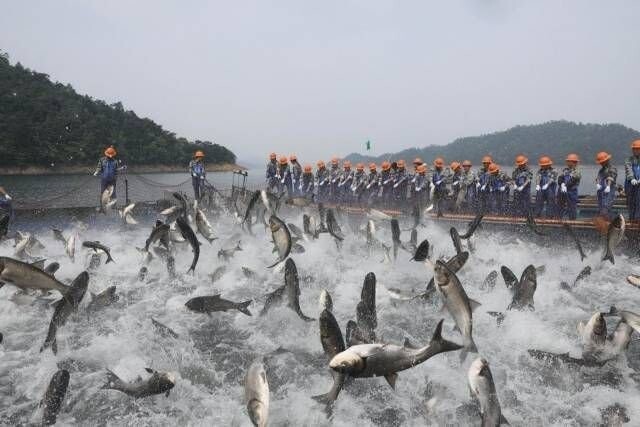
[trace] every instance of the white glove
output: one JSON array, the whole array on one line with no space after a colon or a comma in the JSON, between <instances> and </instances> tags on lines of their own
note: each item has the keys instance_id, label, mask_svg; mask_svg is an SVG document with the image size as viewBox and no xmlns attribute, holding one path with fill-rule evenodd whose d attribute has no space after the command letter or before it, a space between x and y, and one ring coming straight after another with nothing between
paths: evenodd
<instances>
[{"instance_id":1,"label":"white glove","mask_svg":"<svg viewBox=\"0 0 640 427\"><path fill-rule=\"evenodd\" d=\"M610 186L606 186L604 189L604 193L606 194L610 193L611 188Z\"/></svg>"},{"instance_id":2,"label":"white glove","mask_svg":"<svg viewBox=\"0 0 640 427\"><path fill-rule=\"evenodd\" d=\"M5 195L4 196L7 201L11 201L12 200L11 196L5 193Z\"/></svg>"},{"instance_id":3,"label":"white glove","mask_svg":"<svg viewBox=\"0 0 640 427\"><path fill-rule=\"evenodd\" d=\"M524 188L524 185L520 185L522 186L517 187L517 191L520 192L522 192Z\"/></svg>"},{"instance_id":4,"label":"white glove","mask_svg":"<svg viewBox=\"0 0 640 427\"><path fill-rule=\"evenodd\" d=\"M634 178L634 179L631 180L631 184L634 186L638 185L638 180Z\"/></svg>"},{"instance_id":5,"label":"white glove","mask_svg":"<svg viewBox=\"0 0 640 427\"><path fill-rule=\"evenodd\" d=\"M567 188L565 183L562 183L561 186L561 192L563 193L567 193Z\"/></svg>"},{"instance_id":6,"label":"white glove","mask_svg":"<svg viewBox=\"0 0 640 427\"><path fill-rule=\"evenodd\" d=\"M542 185L542 190L547 190L549 186L550 183L545 184L543 187Z\"/></svg>"},{"instance_id":7,"label":"white glove","mask_svg":"<svg viewBox=\"0 0 640 427\"><path fill-rule=\"evenodd\" d=\"M458 186L459 185L459 181L456 181L452 183L452 186Z\"/></svg>"},{"instance_id":8,"label":"white glove","mask_svg":"<svg viewBox=\"0 0 640 427\"><path fill-rule=\"evenodd\" d=\"M200 179L203 180L206 178L203 176L201 176Z\"/></svg>"},{"instance_id":9,"label":"white glove","mask_svg":"<svg viewBox=\"0 0 640 427\"><path fill-rule=\"evenodd\" d=\"M93 176L98 176L98 171L97 171L93 173Z\"/></svg>"},{"instance_id":10,"label":"white glove","mask_svg":"<svg viewBox=\"0 0 640 427\"><path fill-rule=\"evenodd\" d=\"M435 185L440 185L442 182L442 180L438 180L440 181L436 181Z\"/></svg>"},{"instance_id":11,"label":"white glove","mask_svg":"<svg viewBox=\"0 0 640 427\"><path fill-rule=\"evenodd\" d=\"M478 181L476 184L476 189L479 189L480 188L480 184Z\"/></svg>"},{"instance_id":12,"label":"white glove","mask_svg":"<svg viewBox=\"0 0 640 427\"><path fill-rule=\"evenodd\" d=\"M499 187L499 191L503 192L504 190L505 192L506 186L502 185L504 186Z\"/></svg>"},{"instance_id":13,"label":"white glove","mask_svg":"<svg viewBox=\"0 0 640 427\"><path fill-rule=\"evenodd\" d=\"M397 183L393 185L393 187L394 189L398 187L399 183Z\"/></svg>"},{"instance_id":14,"label":"white glove","mask_svg":"<svg viewBox=\"0 0 640 427\"><path fill-rule=\"evenodd\" d=\"M486 183L485 185L482 185L481 190L481 191L485 191L486 187Z\"/></svg>"},{"instance_id":15,"label":"white glove","mask_svg":"<svg viewBox=\"0 0 640 427\"><path fill-rule=\"evenodd\" d=\"M598 191L602 190L602 185L598 183L596 185L597 192Z\"/></svg>"},{"instance_id":16,"label":"white glove","mask_svg":"<svg viewBox=\"0 0 640 427\"><path fill-rule=\"evenodd\" d=\"M536 192L537 192L541 191L541 187L540 185L536 185Z\"/></svg>"}]
</instances>

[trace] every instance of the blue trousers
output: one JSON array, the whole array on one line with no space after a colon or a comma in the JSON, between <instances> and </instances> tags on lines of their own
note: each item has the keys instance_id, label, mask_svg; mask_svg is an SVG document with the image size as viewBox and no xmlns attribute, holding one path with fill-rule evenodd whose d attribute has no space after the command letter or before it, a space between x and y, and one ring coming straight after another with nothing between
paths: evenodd
<instances>
[{"instance_id":1,"label":"blue trousers","mask_svg":"<svg viewBox=\"0 0 640 427\"><path fill-rule=\"evenodd\" d=\"M519 216L526 217L529 213L531 202L530 191L529 186L521 192L515 190L514 193L512 211L514 216Z\"/></svg>"},{"instance_id":2,"label":"blue trousers","mask_svg":"<svg viewBox=\"0 0 640 427\"><path fill-rule=\"evenodd\" d=\"M194 196L197 201L201 200L202 196L202 188L204 184L204 180L198 177L192 177L192 184L194 192Z\"/></svg>"},{"instance_id":3,"label":"blue trousers","mask_svg":"<svg viewBox=\"0 0 640 427\"><path fill-rule=\"evenodd\" d=\"M570 220L575 220L577 217L577 210L578 194L577 189L574 191L568 191L567 193L563 193L559 192L557 199L557 207L559 211L561 218L567 218Z\"/></svg>"},{"instance_id":4,"label":"blue trousers","mask_svg":"<svg viewBox=\"0 0 640 427\"><path fill-rule=\"evenodd\" d=\"M536 210L535 217L542 217L544 212L544 216L548 218L552 218L557 215L557 211L555 201L555 187L551 186L546 190L542 190L536 193Z\"/></svg>"},{"instance_id":5,"label":"blue trousers","mask_svg":"<svg viewBox=\"0 0 640 427\"><path fill-rule=\"evenodd\" d=\"M615 190L613 189L608 193L604 193L604 190L598 190L597 195L599 214L603 216L610 217L611 213L611 209L613 205L615 198Z\"/></svg>"}]
</instances>

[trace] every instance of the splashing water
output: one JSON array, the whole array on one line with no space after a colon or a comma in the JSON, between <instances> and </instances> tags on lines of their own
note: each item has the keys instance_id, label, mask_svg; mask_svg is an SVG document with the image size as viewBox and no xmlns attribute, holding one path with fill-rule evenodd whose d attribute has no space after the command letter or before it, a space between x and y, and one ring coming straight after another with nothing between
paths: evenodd
<instances>
[{"instance_id":1,"label":"splashing water","mask_svg":"<svg viewBox=\"0 0 640 427\"><path fill-rule=\"evenodd\" d=\"M333 382L320 344L318 322L305 322L284 305L273 309L264 317L258 316L266 295L284 282L283 268L267 269L275 260L270 233L254 225L255 238L241 232L229 218L210 219L219 239L210 244L202 238L200 261L193 276L185 274L193 256L187 244L178 244L176 259L177 278L170 278L163 261L156 259L148 265L149 272L144 281L137 280L143 257L136 248L143 246L155 218L139 218L140 226L126 231L115 225L93 226L81 232L81 240L97 240L110 247L116 263L104 264L90 274L89 291L96 294L115 284L120 300L105 308L88 313L89 292L77 312L58 332L58 355L40 351L53 310L44 299L18 294L10 284L0 289L0 332L5 336L0 348L0 424L21 424L38 421L38 404L53 373L62 366L71 372L68 393L58 420L61 424L158 425L250 425L243 399L243 376L254 359L264 357L271 396L269 425L479 425L479 416L470 401L466 374L474 355L461 364L457 353L442 354L400 374L394 392L383 378L359 379L347 386L336 401L331 422L311 396L328 392ZM533 348L580 357L582 345L575 328L578 322L613 305L636 312L640 310L640 290L625 284L625 275L640 272L626 255L617 255L615 265L600 263L600 252L593 246L583 264L573 246L543 245L529 242L527 236L481 229L473 238L475 250L458 275L469 296L483 304L473 314L473 334L481 355L489 361L504 415L514 425L592 425L600 422L601 410L617 403L625 408L632 424L640 421L640 344L633 338L627 354L601 368L549 365L531 358L526 351ZM322 289L328 290L333 300L335 316L343 330L355 312L365 274L371 271L378 277L377 305L379 341L400 344L408 336L413 343L427 344L439 319L445 318L444 338L461 343L450 315L432 303L394 300L386 289L394 287L413 294L422 293L433 272L423 264L409 261L411 255L401 250L395 264L381 263L382 253L369 255L364 237L349 234L339 251L330 235L323 233L317 241L302 242L306 253L292 255L301 276L301 311L312 317L319 317L318 298ZM486 275L506 264L518 277L528 264L547 267L538 277L534 312L505 311L512 298L500 277L494 290L480 290ZM146 375L144 367L177 374L177 384L168 397L161 395L137 400L117 391L102 389L108 368L127 382ZM62 265L56 276L68 282L87 267L86 252L80 252L71 264L61 244L53 239L45 219L33 230L46 247L40 255ZM252 300L250 317L236 311L213 313L209 316L188 311L183 304L192 297L219 294L232 301ZM446 227L431 223L419 230L419 241L427 237L438 255L449 257L455 253ZM213 284L209 276L221 263L217 251L235 246L237 232L243 248L227 262L227 273ZM592 265L593 273L570 291L561 289L560 281L571 282L585 265ZM150 321L152 317L175 331L179 337L162 336ZM379 239L391 243L389 223L379 223ZM8 240L0 244L0 256L13 256L13 245ZM507 312L501 327L487 311ZM302 226L302 214L289 213L285 220ZM243 265L259 273L250 280L242 272ZM610 332L616 321L609 320Z\"/></svg>"}]
</instances>

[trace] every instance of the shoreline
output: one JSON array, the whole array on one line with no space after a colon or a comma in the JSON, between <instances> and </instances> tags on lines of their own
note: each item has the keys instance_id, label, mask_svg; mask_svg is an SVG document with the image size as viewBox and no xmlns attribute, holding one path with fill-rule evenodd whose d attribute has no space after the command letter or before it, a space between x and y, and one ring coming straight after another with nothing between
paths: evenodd
<instances>
[{"instance_id":1,"label":"shoreline","mask_svg":"<svg viewBox=\"0 0 640 427\"><path fill-rule=\"evenodd\" d=\"M58 175L63 175L86 174L94 171L95 165L87 166L66 166L49 168L38 166L12 167L0 167L0 176L13 176L30 175L35 176ZM127 173L171 173L182 172L187 173L187 164L178 166L174 165L140 165L128 166ZM206 172L231 172L235 170L247 170L247 168L236 164L228 164L210 164L206 165Z\"/></svg>"}]
</instances>

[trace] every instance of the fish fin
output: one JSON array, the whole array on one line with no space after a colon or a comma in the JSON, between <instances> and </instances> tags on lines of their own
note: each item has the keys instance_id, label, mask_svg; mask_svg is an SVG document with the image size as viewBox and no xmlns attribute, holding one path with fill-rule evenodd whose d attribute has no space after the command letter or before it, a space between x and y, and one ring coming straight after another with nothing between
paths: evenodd
<instances>
[{"instance_id":1,"label":"fish fin","mask_svg":"<svg viewBox=\"0 0 640 427\"><path fill-rule=\"evenodd\" d=\"M107 368L106 372L106 376L107 382L100 388L103 389L119 389L117 388L121 383L122 385L122 380L113 372Z\"/></svg>"},{"instance_id":2,"label":"fish fin","mask_svg":"<svg viewBox=\"0 0 640 427\"><path fill-rule=\"evenodd\" d=\"M391 373L386 375L385 374L385 378L392 389L395 390L395 386L398 376L398 374L396 373Z\"/></svg>"},{"instance_id":3,"label":"fish fin","mask_svg":"<svg viewBox=\"0 0 640 427\"><path fill-rule=\"evenodd\" d=\"M146 367L144 368L148 373L153 374L154 372L154 370L150 368Z\"/></svg>"},{"instance_id":4,"label":"fish fin","mask_svg":"<svg viewBox=\"0 0 640 427\"><path fill-rule=\"evenodd\" d=\"M452 351L457 350L462 348L463 346L449 341L443 338L441 334L442 334L442 326L445 319L441 319L436 328L432 337L431 341L429 345L435 345L441 348L443 352L448 351Z\"/></svg>"},{"instance_id":5,"label":"fish fin","mask_svg":"<svg viewBox=\"0 0 640 427\"><path fill-rule=\"evenodd\" d=\"M252 300L247 300L249 301L242 302L238 304L237 309L241 312L245 314L245 315L252 316L252 315L248 308L247 308L252 302Z\"/></svg>"},{"instance_id":6,"label":"fish fin","mask_svg":"<svg viewBox=\"0 0 640 427\"><path fill-rule=\"evenodd\" d=\"M268 268L272 268L279 264L279 263L283 261L284 260L278 259L275 263L267 267Z\"/></svg>"},{"instance_id":7,"label":"fish fin","mask_svg":"<svg viewBox=\"0 0 640 427\"><path fill-rule=\"evenodd\" d=\"M608 250L604 257L602 259L603 263L605 261L609 261L613 264L615 264L615 261L614 257L613 252Z\"/></svg>"},{"instance_id":8,"label":"fish fin","mask_svg":"<svg viewBox=\"0 0 640 427\"><path fill-rule=\"evenodd\" d=\"M470 298L469 299L470 307L472 312L480 306L481 306L481 303Z\"/></svg>"},{"instance_id":9,"label":"fish fin","mask_svg":"<svg viewBox=\"0 0 640 427\"><path fill-rule=\"evenodd\" d=\"M505 418L503 414L501 414L500 419L500 425L510 425L510 424L506 418Z\"/></svg>"}]
</instances>

